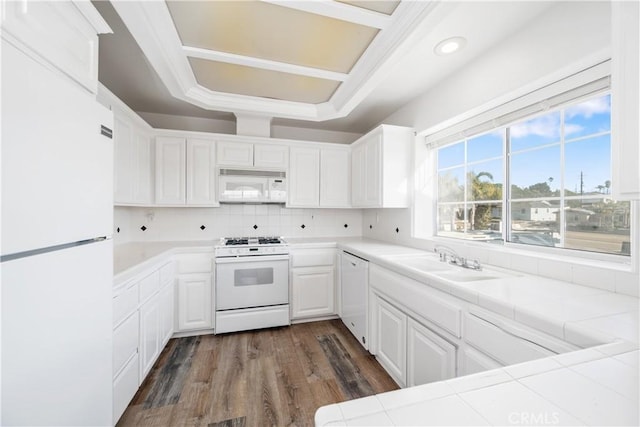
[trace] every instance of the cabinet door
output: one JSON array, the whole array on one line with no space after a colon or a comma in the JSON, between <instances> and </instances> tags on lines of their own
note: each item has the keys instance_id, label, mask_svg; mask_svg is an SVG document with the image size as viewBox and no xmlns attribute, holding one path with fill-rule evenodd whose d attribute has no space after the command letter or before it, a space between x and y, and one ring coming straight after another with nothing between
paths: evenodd
<instances>
[{"instance_id":1,"label":"cabinet door","mask_svg":"<svg viewBox=\"0 0 640 427\"><path fill-rule=\"evenodd\" d=\"M115 116L114 119L114 204L131 203L134 201L135 163L137 155L132 135L132 125L127 121L120 117Z\"/></svg>"},{"instance_id":2,"label":"cabinet door","mask_svg":"<svg viewBox=\"0 0 640 427\"><path fill-rule=\"evenodd\" d=\"M456 347L416 321L409 317L407 327L408 334L407 337L407 386L409 387L447 379L455 377L456 357Z\"/></svg>"},{"instance_id":3,"label":"cabinet door","mask_svg":"<svg viewBox=\"0 0 640 427\"><path fill-rule=\"evenodd\" d=\"M182 331L212 328L212 287L211 274L190 274L180 276L178 283L178 330Z\"/></svg>"},{"instance_id":4,"label":"cabinet door","mask_svg":"<svg viewBox=\"0 0 640 427\"><path fill-rule=\"evenodd\" d=\"M275 169L284 170L288 167L289 161L289 147L287 146L262 144L254 144L254 166Z\"/></svg>"},{"instance_id":5,"label":"cabinet door","mask_svg":"<svg viewBox=\"0 0 640 427\"><path fill-rule=\"evenodd\" d=\"M351 164L348 150L322 149L320 155L320 206L325 207L350 207L350 172Z\"/></svg>"},{"instance_id":6,"label":"cabinet door","mask_svg":"<svg viewBox=\"0 0 640 427\"><path fill-rule=\"evenodd\" d=\"M296 148L291 149L290 155L291 159L288 181L289 185L288 200L288 206L293 207L317 207L319 204L319 184L320 150L315 148Z\"/></svg>"},{"instance_id":7,"label":"cabinet door","mask_svg":"<svg viewBox=\"0 0 640 427\"><path fill-rule=\"evenodd\" d=\"M482 353L472 348L468 347L461 351L459 357L460 361L458 371L459 376L469 375L472 374L502 367L502 365L496 361Z\"/></svg>"},{"instance_id":8,"label":"cabinet door","mask_svg":"<svg viewBox=\"0 0 640 427\"><path fill-rule=\"evenodd\" d=\"M364 167L365 171L364 176L364 205L367 207L382 207L382 190L381 149L382 140L380 135L375 135L366 143L364 157Z\"/></svg>"},{"instance_id":9,"label":"cabinet door","mask_svg":"<svg viewBox=\"0 0 640 427\"><path fill-rule=\"evenodd\" d=\"M187 205L213 206L217 205L216 200L216 195L215 148L215 142L209 140L189 139L187 142L187 148L186 169L187 173L186 182L187 186L186 201Z\"/></svg>"},{"instance_id":10,"label":"cabinet door","mask_svg":"<svg viewBox=\"0 0 640 427\"><path fill-rule=\"evenodd\" d=\"M611 119L613 191L614 197L623 200L638 200L640 196L640 169L638 165L640 161L640 122L638 118L640 114L640 83L638 77L640 73L640 5L637 1L611 2L612 22L612 44L613 48L611 69L612 98Z\"/></svg>"},{"instance_id":11,"label":"cabinet door","mask_svg":"<svg viewBox=\"0 0 640 427\"><path fill-rule=\"evenodd\" d=\"M186 164L185 159L185 139L173 137L156 137L156 203L170 205L184 205L186 200L185 195L185 181L186 173L185 168Z\"/></svg>"},{"instance_id":12,"label":"cabinet door","mask_svg":"<svg viewBox=\"0 0 640 427\"><path fill-rule=\"evenodd\" d=\"M351 184L352 204L353 207L363 207L365 202L364 192L365 172L365 150L364 144L360 144L353 148L351 156L352 156L351 160L352 186Z\"/></svg>"},{"instance_id":13,"label":"cabinet door","mask_svg":"<svg viewBox=\"0 0 640 427\"><path fill-rule=\"evenodd\" d=\"M157 294L140 307L140 342L139 346L140 358L140 384L151 369L160 351L160 326L159 322L160 316L160 299Z\"/></svg>"},{"instance_id":14,"label":"cabinet door","mask_svg":"<svg viewBox=\"0 0 640 427\"><path fill-rule=\"evenodd\" d=\"M151 137L141 129L134 125L125 117L117 115L114 120L114 204L150 204L152 200L151 159Z\"/></svg>"},{"instance_id":15,"label":"cabinet door","mask_svg":"<svg viewBox=\"0 0 640 427\"><path fill-rule=\"evenodd\" d=\"M376 314L376 339L375 344L377 347L376 356L381 364L400 386L404 387L406 383L406 346L407 316L399 310L384 300L377 298L377 303L375 304Z\"/></svg>"},{"instance_id":16,"label":"cabinet door","mask_svg":"<svg viewBox=\"0 0 640 427\"><path fill-rule=\"evenodd\" d=\"M253 166L253 144L240 142L226 141L217 141L217 157L218 165L223 166L246 166L250 167Z\"/></svg>"},{"instance_id":17,"label":"cabinet door","mask_svg":"<svg viewBox=\"0 0 640 427\"><path fill-rule=\"evenodd\" d=\"M160 303L161 307L160 316L160 348L163 348L173 334L174 320L174 286L173 282L160 291Z\"/></svg>"},{"instance_id":18,"label":"cabinet door","mask_svg":"<svg viewBox=\"0 0 640 427\"><path fill-rule=\"evenodd\" d=\"M334 314L335 289L334 272L334 267L321 266L323 267L316 267L298 268L292 270L292 318L299 318L326 315Z\"/></svg>"},{"instance_id":19,"label":"cabinet door","mask_svg":"<svg viewBox=\"0 0 640 427\"><path fill-rule=\"evenodd\" d=\"M133 202L137 204L151 204L152 200L152 193L151 158L151 136L140 129L134 126L133 131L133 140L135 147L135 165L133 173L134 187Z\"/></svg>"}]
</instances>

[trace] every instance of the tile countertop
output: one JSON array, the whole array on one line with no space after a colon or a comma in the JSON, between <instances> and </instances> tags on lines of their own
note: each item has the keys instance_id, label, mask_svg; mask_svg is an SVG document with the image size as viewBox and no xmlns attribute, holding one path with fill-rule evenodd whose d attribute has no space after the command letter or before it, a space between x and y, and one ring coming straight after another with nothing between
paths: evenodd
<instances>
[{"instance_id":1,"label":"tile countertop","mask_svg":"<svg viewBox=\"0 0 640 427\"><path fill-rule=\"evenodd\" d=\"M213 252L217 240L209 240L207 241L176 241L154 242L132 242L114 245L114 287L116 288L140 272L144 271L148 267L159 263L169 259L171 255L178 253Z\"/></svg>"},{"instance_id":2,"label":"tile countertop","mask_svg":"<svg viewBox=\"0 0 640 427\"><path fill-rule=\"evenodd\" d=\"M526 274L488 267L482 272L497 273L498 279L457 283L413 267L402 261L403 256L435 256L424 251L363 238L327 238L286 238L292 250L310 248L335 247L343 249L384 267L489 310L565 340L585 349L480 373L321 407L315 414L316 426L367 425L591 425L638 425L640 421L638 410L639 320L639 298ZM116 282L125 280L151 264L159 262L175 253L213 250L214 241L174 242L127 243L115 247L114 268Z\"/></svg>"},{"instance_id":3,"label":"tile countertop","mask_svg":"<svg viewBox=\"0 0 640 427\"><path fill-rule=\"evenodd\" d=\"M326 406L319 409L315 417L316 426L377 425L639 425L640 417L638 404L639 396L638 366L639 362L639 298L487 266L483 271L501 278L471 282L457 283L413 267L402 261L403 248L361 239L337 241L337 246L384 267L467 301L572 343L586 349L480 373ZM405 255L415 255L416 251L405 247ZM428 258L426 251L418 251Z\"/></svg>"}]
</instances>

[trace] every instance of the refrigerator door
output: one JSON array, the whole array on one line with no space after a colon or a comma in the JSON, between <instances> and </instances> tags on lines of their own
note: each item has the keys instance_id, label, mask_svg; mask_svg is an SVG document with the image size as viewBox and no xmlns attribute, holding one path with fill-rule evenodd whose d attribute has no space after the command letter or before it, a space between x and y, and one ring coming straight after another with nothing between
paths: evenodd
<instances>
[{"instance_id":1,"label":"refrigerator door","mask_svg":"<svg viewBox=\"0 0 640 427\"><path fill-rule=\"evenodd\" d=\"M2 328L1 332L2 414L0 425L52 425L99 426L112 425L112 359L111 352L112 330L112 240L108 240L72 248L0 263L1 275Z\"/></svg>"},{"instance_id":2,"label":"refrigerator door","mask_svg":"<svg viewBox=\"0 0 640 427\"><path fill-rule=\"evenodd\" d=\"M112 129L113 114L96 102L94 97L71 81L51 71L3 40L2 45L2 65L1 160L2 180L1 220L2 231L1 250L4 255L63 244L112 234L113 210L113 152L112 139L101 135L101 124Z\"/></svg>"}]
</instances>

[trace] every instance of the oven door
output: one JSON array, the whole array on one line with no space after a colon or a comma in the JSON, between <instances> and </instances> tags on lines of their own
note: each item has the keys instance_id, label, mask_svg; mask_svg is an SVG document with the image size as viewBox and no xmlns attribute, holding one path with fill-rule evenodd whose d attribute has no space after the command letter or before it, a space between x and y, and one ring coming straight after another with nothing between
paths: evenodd
<instances>
[{"instance_id":1,"label":"oven door","mask_svg":"<svg viewBox=\"0 0 640 427\"><path fill-rule=\"evenodd\" d=\"M289 285L288 281L289 255L266 255L262 256L232 257L228 258L216 258L216 310L226 310L242 308L259 307L283 304L288 304L289 296Z\"/></svg>"}]
</instances>

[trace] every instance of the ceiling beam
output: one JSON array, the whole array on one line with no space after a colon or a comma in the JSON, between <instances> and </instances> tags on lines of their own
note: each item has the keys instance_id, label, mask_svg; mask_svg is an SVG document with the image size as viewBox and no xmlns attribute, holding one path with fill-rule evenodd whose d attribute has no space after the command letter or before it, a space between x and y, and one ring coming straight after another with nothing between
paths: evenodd
<instances>
[{"instance_id":1,"label":"ceiling beam","mask_svg":"<svg viewBox=\"0 0 640 427\"><path fill-rule=\"evenodd\" d=\"M303 66L247 56L212 50L187 46L183 46L182 48L186 56L197 58L257 68L286 73L342 82L348 78L348 74L321 69Z\"/></svg>"},{"instance_id":2,"label":"ceiling beam","mask_svg":"<svg viewBox=\"0 0 640 427\"><path fill-rule=\"evenodd\" d=\"M392 19L390 15L385 14L354 6L330 0L261 0L264 2L297 10L340 20L379 29L383 29L390 25Z\"/></svg>"}]
</instances>

